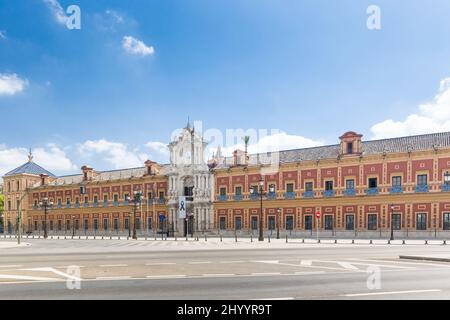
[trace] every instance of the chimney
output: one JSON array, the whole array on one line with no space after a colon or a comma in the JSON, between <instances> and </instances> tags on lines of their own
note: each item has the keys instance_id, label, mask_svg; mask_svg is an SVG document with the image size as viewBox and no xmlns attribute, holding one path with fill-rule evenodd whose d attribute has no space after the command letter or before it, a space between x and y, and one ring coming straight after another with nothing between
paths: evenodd
<instances>
[{"instance_id":1,"label":"chimney","mask_svg":"<svg viewBox=\"0 0 450 320\"><path fill-rule=\"evenodd\" d=\"M40 176L41 180L41 184L42 186L47 185L48 182L48 178L49 176L45 174L41 174Z\"/></svg>"},{"instance_id":2,"label":"chimney","mask_svg":"<svg viewBox=\"0 0 450 320\"><path fill-rule=\"evenodd\" d=\"M157 162L151 160L147 160L146 162L145 160L145 165L147 169L147 171L145 175L153 175L157 174L158 170L158 167Z\"/></svg>"},{"instance_id":3,"label":"chimney","mask_svg":"<svg viewBox=\"0 0 450 320\"><path fill-rule=\"evenodd\" d=\"M85 181L92 180L93 176L93 168L90 167L86 165L81 168L83 173L83 181Z\"/></svg>"}]
</instances>

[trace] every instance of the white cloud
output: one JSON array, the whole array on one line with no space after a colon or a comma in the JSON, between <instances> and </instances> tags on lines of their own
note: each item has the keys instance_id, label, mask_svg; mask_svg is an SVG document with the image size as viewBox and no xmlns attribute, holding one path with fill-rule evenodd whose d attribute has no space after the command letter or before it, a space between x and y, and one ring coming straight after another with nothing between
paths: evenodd
<instances>
[{"instance_id":1,"label":"white cloud","mask_svg":"<svg viewBox=\"0 0 450 320\"><path fill-rule=\"evenodd\" d=\"M373 134L373 139L379 139L393 137L430 133L435 132L450 131L450 78L446 78L441 81L440 85L440 89L433 101L419 105L418 111L409 115L402 121L395 121L391 119L378 123L371 127L371 130Z\"/></svg>"},{"instance_id":2,"label":"white cloud","mask_svg":"<svg viewBox=\"0 0 450 320\"><path fill-rule=\"evenodd\" d=\"M139 153L135 150L129 150L127 145L122 143L109 141L104 139L98 140L90 140L86 141L82 144L78 145L78 150L82 157L87 157L100 156L105 161L113 165L115 169L143 166L144 162L148 159L148 154Z\"/></svg>"},{"instance_id":3,"label":"white cloud","mask_svg":"<svg viewBox=\"0 0 450 320\"><path fill-rule=\"evenodd\" d=\"M152 157L155 157L159 159L161 158L167 160L169 157L169 150L167 144L162 142L155 141L151 141L147 143L146 142L145 146L152 150L156 154L152 154Z\"/></svg>"},{"instance_id":4,"label":"white cloud","mask_svg":"<svg viewBox=\"0 0 450 320\"><path fill-rule=\"evenodd\" d=\"M45 147L37 148L33 150L33 162L52 172L65 172L78 170L77 168L67 156L63 150L55 144L49 144ZM28 160L28 156L29 150L25 148L8 148L4 145L0 145L0 176L1 176L23 164Z\"/></svg>"},{"instance_id":5,"label":"white cloud","mask_svg":"<svg viewBox=\"0 0 450 320\"><path fill-rule=\"evenodd\" d=\"M130 36L124 36L122 40L122 46L124 50L128 53L138 55L144 56L151 55L155 52L153 46L148 46L143 42Z\"/></svg>"},{"instance_id":6,"label":"white cloud","mask_svg":"<svg viewBox=\"0 0 450 320\"><path fill-rule=\"evenodd\" d=\"M248 147L248 153L251 154L280 151L285 150L313 147L323 145L323 141L316 141L302 136L294 135L290 135L284 132L278 132L270 135L266 135L258 139L257 143L254 143L250 140ZM221 146L222 154L225 156L231 156L236 149L245 150L245 146L244 143L240 143L230 146ZM209 152L216 151L216 149L210 149Z\"/></svg>"},{"instance_id":7,"label":"white cloud","mask_svg":"<svg viewBox=\"0 0 450 320\"><path fill-rule=\"evenodd\" d=\"M61 24L66 24L66 22L68 18L59 2L56 0L43 0L43 1L51 11L56 21Z\"/></svg>"},{"instance_id":8,"label":"white cloud","mask_svg":"<svg viewBox=\"0 0 450 320\"><path fill-rule=\"evenodd\" d=\"M20 92L24 90L24 88L28 85L28 81L26 79L22 79L16 74L4 74L0 73L0 96L3 95L13 95Z\"/></svg>"},{"instance_id":9,"label":"white cloud","mask_svg":"<svg viewBox=\"0 0 450 320\"><path fill-rule=\"evenodd\" d=\"M4 30L0 30L0 39L6 39L7 37L6 36L6 32Z\"/></svg>"},{"instance_id":10,"label":"white cloud","mask_svg":"<svg viewBox=\"0 0 450 320\"><path fill-rule=\"evenodd\" d=\"M109 16L113 18L116 23L121 24L125 21L124 20L123 16L118 13L117 11L111 10L106 10L105 13Z\"/></svg>"}]
</instances>

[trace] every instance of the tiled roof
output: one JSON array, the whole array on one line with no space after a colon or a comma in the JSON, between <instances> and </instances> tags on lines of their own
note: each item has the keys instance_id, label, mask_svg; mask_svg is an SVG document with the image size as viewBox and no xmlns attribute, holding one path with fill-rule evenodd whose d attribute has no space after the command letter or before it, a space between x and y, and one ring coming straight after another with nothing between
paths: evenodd
<instances>
[{"instance_id":1,"label":"tiled roof","mask_svg":"<svg viewBox=\"0 0 450 320\"><path fill-rule=\"evenodd\" d=\"M426 150L430 150L434 148L450 148L450 132L444 132L438 133L411 136L367 141L362 141L362 151L363 155L370 155L386 153L395 153L412 152ZM317 147L279 151L279 163L288 163L304 161L331 159L335 159L339 156L340 150L340 144L321 146ZM249 164L259 164L262 157L267 157L266 153L249 155ZM228 157L215 168L226 168L233 164L233 157ZM277 153L274 151L271 156Z\"/></svg>"},{"instance_id":2,"label":"tiled roof","mask_svg":"<svg viewBox=\"0 0 450 320\"><path fill-rule=\"evenodd\" d=\"M16 175L21 174L27 174L36 175L45 174L51 177L55 177L55 175L40 166L35 163L31 161L29 161L21 166L5 174L4 177Z\"/></svg>"}]
</instances>

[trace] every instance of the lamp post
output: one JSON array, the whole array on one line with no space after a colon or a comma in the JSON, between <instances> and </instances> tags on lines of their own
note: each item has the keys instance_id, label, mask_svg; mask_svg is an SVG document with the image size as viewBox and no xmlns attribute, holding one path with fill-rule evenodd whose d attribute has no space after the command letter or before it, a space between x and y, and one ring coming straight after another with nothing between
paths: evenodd
<instances>
[{"instance_id":1,"label":"lamp post","mask_svg":"<svg viewBox=\"0 0 450 320\"><path fill-rule=\"evenodd\" d=\"M142 193L138 191L134 191L133 204L133 234L132 239L136 239L137 241L136 224L136 211L138 206L140 205L142 197Z\"/></svg>"},{"instance_id":2,"label":"lamp post","mask_svg":"<svg viewBox=\"0 0 450 320\"><path fill-rule=\"evenodd\" d=\"M390 206L391 212L391 232L390 239L391 241L394 240L394 229L393 225L394 219L393 213L394 209L394 205L392 205Z\"/></svg>"},{"instance_id":3,"label":"lamp post","mask_svg":"<svg viewBox=\"0 0 450 320\"><path fill-rule=\"evenodd\" d=\"M72 215L72 237L75 237L75 215Z\"/></svg>"},{"instance_id":4,"label":"lamp post","mask_svg":"<svg viewBox=\"0 0 450 320\"><path fill-rule=\"evenodd\" d=\"M263 197L264 183L264 179L262 175L259 181L259 186L260 204L260 208L259 227L259 236L258 241L264 241L263 230Z\"/></svg>"},{"instance_id":5,"label":"lamp post","mask_svg":"<svg viewBox=\"0 0 450 320\"><path fill-rule=\"evenodd\" d=\"M39 203L39 207L44 209L44 239L46 239L48 238L47 227L47 218L48 208L53 206L53 202L48 200L48 198L46 197L42 199L43 200Z\"/></svg>"},{"instance_id":6,"label":"lamp post","mask_svg":"<svg viewBox=\"0 0 450 320\"><path fill-rule=\"evenodd\" d=\"M280 222L281 210L279 207L277 210L277 239L280 239Z\"/></svg>"}]
</instances>

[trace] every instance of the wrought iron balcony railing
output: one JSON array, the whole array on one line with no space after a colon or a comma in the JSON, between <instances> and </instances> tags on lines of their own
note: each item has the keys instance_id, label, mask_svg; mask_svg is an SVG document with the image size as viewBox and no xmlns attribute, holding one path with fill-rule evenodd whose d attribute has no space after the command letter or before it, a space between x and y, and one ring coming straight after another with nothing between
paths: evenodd
<instances>
[{"instance_id":1,"label":"wrought iron balcony railing","mask_svg":"<svg viewBox=\"0 0 450 320\"><path fill-rule=\"evenodd\" d=\"M355 196L356 194L356 190L353 188L348 188L350 189L345 189L344 191L344 195L347 196Z\"/></svg>"},{"instance_id":2,"label":"wrought iron balcony railing","mask_svg":"<svg viewBox=\"0 0 450 320\"><path fill-rule=\"evenodd\" d=\"M415 190L415 192L420 193L422 193L429 192L429 188L427 184L423 184L425 185L416 185Z\"/></svg>"},{"instance_id":3,"label":"wrought iron balcony railing","mask_svg":"<svg viewBox=\"0 0 450 320\"><path fill-rule=\"evenodd\" d=\"M287 199L295 199L296 195L296 193L294 192L285 192L284 194L284 198Z\"/></svg>"},{"instance_id":4,"label":"wrought iron balcony railing","mask_svg":"<svg viewBox=\"0 0 450 320\"><path fill-rule=\"evenodd\" d=\"M225 195L219 195L218 200L221 201L227 201L227 196Z\"/></svg>"},{"instance_id":5,"label":"wrought iron balcony railing","mask_svg":"<svg viewBox=\"0 0 450 320\"><path fill-rule=\"evenodd\" d=\"M322 191L324 192L322 193L324 197L331 197L335 196L335 191L333 190L324 190L326 191Z\"/></svg>"},{"instance_id":6,"label":"wrought iron balcony railing","mask_svg":"<svg viewBox=\"0 0 450 320\"><path fill-rule=\"evenodd\" d=\"M392 186L390 189L390 193L393 194L403 193L403 187L401 186Z\"/></svg>"},{"instance_id":7,"label":"wrought iron balcony railing","mask_svg":"<svg viewBox=\"0 0 450 320\"><path fill-rule=\"evenodd\" d=\"M314 192L312 191L307 191L303 192L303 197L308 198L313 198L314 196Z\"/></svg>"},{"instance_id":8,"label":"wrought iron balcony railing","mask_svg":"<svg viewBox=\"0 0 450 320\"><path fill-rule=\"evenodd\" d=\"M369 195L375 195L379 194L379 190L378 187L374 187L366 189L366 194Z\"/></svg>"},{"instance_id":9,"label":"wrought iron balcony railing","mask_svg":"<svg viewBox=\"0 0 450 320\"><path fill-rule=\"evenodd\" d=\"M236 193L234 196L233 194L233 198L235 201L239 201L243 200L243 195L241 194L237 195Z\"/></svg>"}]
</instances>

